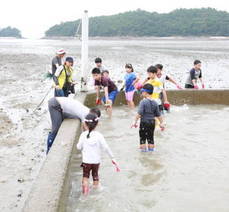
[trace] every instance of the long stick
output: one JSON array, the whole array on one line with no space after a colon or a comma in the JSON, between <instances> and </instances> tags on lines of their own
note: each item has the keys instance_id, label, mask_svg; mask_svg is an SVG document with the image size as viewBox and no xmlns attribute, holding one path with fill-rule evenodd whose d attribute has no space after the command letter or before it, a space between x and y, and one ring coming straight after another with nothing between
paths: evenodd
<instances>
[{"instance_id":1,"label":"long stick","mask_svg":"<svg viewBox=\"0 0 229 212\"><path fill-rule=\"evenodd\" d=\"M42 100L37 106L34 110L33 113L41 106L49 93L53 87L52 85L45 95Z\"/></svg>"}]
</instances>

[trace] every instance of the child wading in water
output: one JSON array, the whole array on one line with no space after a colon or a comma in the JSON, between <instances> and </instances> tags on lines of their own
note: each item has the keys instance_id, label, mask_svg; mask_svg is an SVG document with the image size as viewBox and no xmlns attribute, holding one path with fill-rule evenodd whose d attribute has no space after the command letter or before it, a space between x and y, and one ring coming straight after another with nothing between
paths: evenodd
<instances>
[{"instance_id":1,"label":"child wading in water","mask_svg":"<svg viewBox=\"0 0 229 212\"><path fill-rule=\"evenodd\" d=\"M112 113L112 105L114 102L118 93L118 91L117 87L111 79L104 76L102 74L100 70L101 69L95 68L92 71L92 75L95 81L94 83L96 92L96 104L100 104L100 92L101 86L104 90L104 96L102 99L102 100L104 103L107 111L110 117L111 117Z\"/></svg>"},{"instance_id":2,"label":"child wading in water","mask_svg":"<svg viewBox=\"0 0 229 212\"><path fill-rule=\"evenodd\" d=\"M159 119L161 128L164 128L163 124L163 120L161 116L157 102L151 98L154 88L151 84L145 84L141 90L142 96L145 98L139 103L138 113L132 126L132 127L137 128L137 123L140 118L140 126L139 130L140 142L140 148L142 152L147 152L146 139L148 143L148 151L154 151L154 136L155 124L155 120L156 116Z\"/></svg>"},{"instance_id":3,"label":"child wading in water","mask_svg":"<svg viewBox=\"0 0 229 212\"><path fill-rule=\"evenodd\" d=\"M131 64L126 64L125 67L127 74L125 76L125 94L127 103L130 108L134 108L135 107L133 99L135 91L135 84L140 80L136 77L136 73L135 75L134 70Z\"/></svg>"},{"instance_id":4,"label":"child wading in water","mask_svg":"<svg viewBox=\"0 0 229 212\"><path fill-rule=\"evenodd\" d=\"M76 148L82 151L82 163L83 171L82 188L83 194L87 195L89 191L89 182L90 172L92 172L93 181L93 185L96 189L99 184L99 179L98 172L101 160L101 150L105 150L106 152L112 160L112 162L117 168L117 164L115 160L112 152L106 142L102 134L96 131L95 130L99 120L99 117L94 114L90 113L86 116L85 121L85 126L87 129L87 131L83 132L80 137Z\"/></svg>"},{"instance_id":5,"label":"child wading in water","mask_svg":"<svg viewBox=\"0 0 229 212\"><path fill-rule=\"evenodd\" d=\"M167 97L166 92L163 86L163 84L157 77L157 68L154 66L150 66L147 70L148 78L145 82L144 84L147 83L151 84L153 87L153 92L151 96L151 98L155 100L159 106L160 113L161 112L163 112L163 108L162 101L160 97L160 96L162 92L163 98L164 105L165 104L169 104Z\"/></svg>"}]
</instances>

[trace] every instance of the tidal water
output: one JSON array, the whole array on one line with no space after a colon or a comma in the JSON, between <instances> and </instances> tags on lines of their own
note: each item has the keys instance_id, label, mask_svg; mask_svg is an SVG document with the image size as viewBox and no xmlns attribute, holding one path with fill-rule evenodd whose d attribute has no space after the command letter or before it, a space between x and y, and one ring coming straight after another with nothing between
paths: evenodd
<instances>
[{"instance_id":1,"label":"tidal water","mask_svg":"<svg viewBox=\"0 0 229 212\"><path fill-rule=\"evenodd\" d=\"M229 211L229 186L228 182L229 176L229 127L226 120L229 120L229 108L222 106L185 106L173 107L170 114L166 114L165 118L167 125L164 132L157 130L155 137L155 152L149 152L143 153L139 151L139 142L138 129L130 129L133 118L133 112L130 112L125 106L115 108L112 120L103 117L97 130L103 133L121 168L121 172L117 173L112 165L110 160L106 154L104 154L99 173L101 182L101 186L97 191L91 187L90 194L85 198L81 193L81 186L82 168L80 168L81 158L80 153L75 153L72 162L70 176L70 181L71 189L67 195L66 212L115 212L119 211L150 212L184 212L203 211L214 212L218 211L225 212Z\"/></svg>"}]
</instances>

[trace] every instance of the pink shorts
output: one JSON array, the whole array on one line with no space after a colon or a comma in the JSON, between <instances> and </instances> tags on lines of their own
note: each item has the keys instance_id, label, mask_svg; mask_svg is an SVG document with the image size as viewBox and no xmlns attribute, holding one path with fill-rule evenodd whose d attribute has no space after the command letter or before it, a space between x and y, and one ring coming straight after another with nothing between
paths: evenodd
<instances>
[{"instance_id":1,"label":"pink shorts","mask_svg":"<svg viewBox=\"0 0 229 212\"><path fill-rule=\"evenodd\" d=\"M133 101L133 97L134 97L135 90L129 92L125 92L126 100L129 101Z\"/></svg>"}]
</instances>

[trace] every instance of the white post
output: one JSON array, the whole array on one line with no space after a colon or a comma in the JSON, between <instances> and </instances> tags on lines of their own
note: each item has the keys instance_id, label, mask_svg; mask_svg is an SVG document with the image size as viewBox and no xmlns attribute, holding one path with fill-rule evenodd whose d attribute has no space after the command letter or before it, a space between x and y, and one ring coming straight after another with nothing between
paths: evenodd
<instances>
[{"instance_id":1,"label":"white post","mask_svg":"<svg viewBox=\"0 0 229 212\"><path fill-rule=\"evenodd\" d=\"M82 38L81 55L81 91L87 92L87 86L88 68L88 31L89 25L88 16L88 12L89 11L85 10L82 19Z\"/></svg>"}]
</instances>

